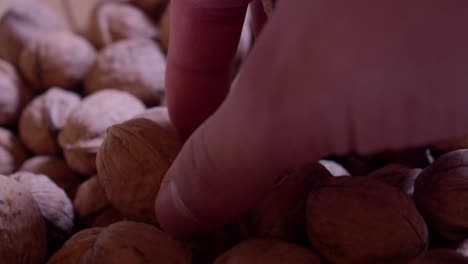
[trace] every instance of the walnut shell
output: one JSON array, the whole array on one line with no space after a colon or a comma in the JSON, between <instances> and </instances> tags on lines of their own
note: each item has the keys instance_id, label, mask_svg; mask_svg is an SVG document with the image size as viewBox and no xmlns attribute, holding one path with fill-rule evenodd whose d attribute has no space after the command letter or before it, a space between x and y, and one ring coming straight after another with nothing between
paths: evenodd
<instances>
[{"instance_id":1,"label":"walnut shell","mask_svg":"<svg viewBox=\"0 0 468 264\"><path fill-rule=\"evenodd\" d=\"M78 172L89 176L96 173L96 154L98 149L104 138L106 129L111 126L125 121L140 113L144 112L145 108L141 101L126 92L114 90L105 90L94 93L83 99L81 103L69 117L65 126L59 135L59 143L63 150L67 162L70 167Z\"/></svg>"},{"instance_id":2,"label":"walnut shell","mask_svg":"<svg viewBox=\"0 0 468 264\"><path fill-rule=\"evenodd\" d=\"M94 244L98 235L105 229L96 227L83 230L75 234L64 244L62 248L51 257L47 263L50 264L82 264L81 259L82 255L88 251Z\"/></svg>"},{"instance_id":3,"label":"walnut shell","mask_svg":"<svg viewBox=\"0 0 468 264\"><path fill-rule=\"evenodd\" d=\"M191 256L190 252L186 246L179 242L174 240L154 226L133 222L123 221L111 225L106 228L99 228L80 232L64 245L49 262L49 264L58 263L82 263L93 264L97 263L101 264L122 263L169 263L180 264L191 263Z\"/></svg>"},{"instance_id":4,"label":"walnut shell","mask_svg":"<svg viewBox=\"0 0 468 264\"><path fill-rule=\"evenodd\" d=\"M45 32L33 42L32 42L21 52L19 64L21 72L27 81L36 89L42 91L54 86L70 89L76 88L80 84L91 67L96 56L95 50L87 40L77 35L67 31L52 31Z\"/></svg>"},{"instance_id":5,"label":"walnut shell","mask_svg":"<svg viewBox=\"0 0 468 264\"><path fill-rule=\"evenodd\" d=\"M78 189L73 203L75 209L78 217L86 226L93 218L107 208L109 208L111 205L97 177L94 176L89 179L81 184Z\"/></svg>"},{"instance_id":6,"label":"walnut shell","mask_svg":"<svg viewBox=\"0 0 468 264\"><path fill-rule=\"evenodd\" d=\"M5 61L0 59L0 125L11 125L15 124L20 114L21 110L26 103L32 98L31 92L25 87L23 85L16 72L16 71L12 65Z\"/></svg>"},{"instance_id":7,"label":"walnut shell","mask_svg":"<svg viewBox=\"0 0 468 264\"><path fill-rule=\"evenodd\" d=\"M275 185L270 188L265 195L243 218L242 222L244 230L249 237L279 239L291 242L300 242L307 241L306 210L306 203L309 192L315 187L326 183L332 176L326 168L317 162L314 162L300 168L287 173L276 181Z\"/></svg>"},{"instance_id":8,"label":"walnut shell","mask_svg":"<svg viewBox=\"0 0 468 264\"><path fill-rule=\"evenodd\" d=\"M38 174L42 174L47 176L56 184L65 191L70 199L74 198L76 191L78 187L83 180L78 174L71 170L63 159L58 157L52 156L35 156L25 161L20 168L19 171L24 171L33 173Z\"/></svg>"},{"instance_id":9,"label":"walnut shell","mask_svg":"<svg viewBox=\"0 0 468 264\"><path fill-rule=\"evenodd\" d=\"M18 169L22 165L23 161L27 159L27 152L22 144L15 135L8 130L0 127L0 174L8 174L12 173Z\"/></svg>"},{"instance_id":10,"label":"walnut shell","mask_svg":"<svg viewBox=\"0 0 468 264\"><path fill-rule=\"evenodd\" d=\"M431 250L429 251L422 257L409 262L409 264L468 264L468 258L458 253L454 250L446 249L434 249L436 250Z\"/></svg>"},{"instance_id":11,"label":"walnut shell","mask_svg":"<svg viewBox=\"0 0 468 264\"><path fill-rule=\"evenodd\" d=\"M343 176L350 176L350 174L346 168L345 168L340 164L335 161L331 160L320 160L319 163L325 167L332 175L336 177Z\"/></svg>"},{"instance_id":12,"label":"walnut shell","mask_svg":"<svg viewBox=\"0 0 468 264\"><path fill-rule=\"evenodd\" d=\"M44 221L39 208L33 197L25 186L10 178L0 175L0 234L0 263L20 263L29 264L43 263L46 252L46 234Z\"/></svg>"},{"instance_id":13,"label":"walnut shell","mask_svg":"<svg viewBox=\"0 0 468 264\"><path fill-rule=\"evenodd\" d=\"M386 166L371 173L367 176L376 179L389 184L406 193L412 195L414 191L414 185L417 178L420 173L421 173L422 169L411 169L403 165L396 164L392 164Z\"/></svg>"},{"instance_id":14,"label":"walnut shell","mask_svg":"<svg viewBox=\"0 0 468 264\"><path fill-rule=\"evenodd\" d=\"M97 6L93 14L90 37L94 45L99 48L103 48L116 41L125 39L138 38L152 39L156 38L158 34L158 30L146 16L144 13L137 8L124 3L104 2L101 5Z\"/></svg>"},{"instance_id":15,"label":"walnut shell","mask_svg":"<svg viewBox=\"0 0 468 264\"><path fill-rule=\"evenodd\" d=\"M459 245L457 249L457 252L468 258L468 237L464 242Z\"/></svg>"},{"instance_id":16,"label":"walnut shell","mask_svg":"<svg viewBox=\"0 0 468 264\"><path fill-rule=\"evenodd\" d=\"M57 136L60 130L64 127L67 120L70 115L79 104L81 99L77 94L58 88L52 88L45 93L37 97L31 102L26 107L22 113L19 124L19 130L22 141L33 153L41 155L46 154L59 154L61 151L57 141Z\"/></svg>"},{"instance_id":17,"label":"walnut shell","mask_svg":"<svg viewBox=\"0 0 468 264\"><path fill-rule=\"evenodd\" d=\"M445 154L425 169L418 177L415 184L414 198L418 208L430 227L448 241L455 243L460 243L465 239L468 232L468 194L467 190L468 186L468 149L464 149Z\"/></svg>"},{"instance_id":18,"label":"walnut shell","mask_svg":"<svg viewBox=\"0 0 468 264\"><path fill-rule=\"evenodd\" d=\"M178 137L171 131L165 129L157 123L145 118L138 118L113 126L107 130L107 134L97 156L98 176L113 206L129 219L150 223L156 223L154 212L154 202L162 180L166 172L178 153L182 144Z\"/></svg>"},{"instance_id":19,"label":"walnut shell","mask_svg":"<svg viewBox=\"0 0 468 264\"><path fill-rule=\"evenodd\" d=\"M112 88L129 92L142 100L146 105L150 106L159 105L164 94L165 75L166 64L164 56L156 44L150 40L144 39L129 39L116 42L108 46L99 53L95 62L85 80L85 92L90 93L104 89Z\"/></svg>"},{"instance_id":20,"label":"walnut shell","mask_svg":"<svg viewBox=\"0 0 468 264\"><path fill-rule=\"evenodd\" d=\"M148 119L156 123L172 133L177 133L177 132L170 119L169 113L167 107L163 106L159 106L157 107L153 107L148 109L144 112L141 114L135 116L134 119L139 118L143 118Z\"/></svg>"},{"instance_id":21,"label":"walnut shell","mask_svg":"<svg viewBox=\"0 0 468 264\"><path fill-rule=\"evenodd\" d=\"M106 209L101 213L94 219L93 220L91 224L92 227L106 227L110 225L118 222L124 220L124 218L115 208L111 207Z\"/></svg>"},{"instance_id":22,"label":"walnut shell","mask_svg":"<svg viewBox=\"0 0 468 264\"><path fill-rule=\"evenodd\" d=\"M301 246L294 244L290 244L282 241L270 240L253 239L251 240L247 240L236 246L217 258L214 264L236 264L240 263L245 264L264 264L262 263L275 264L291 263L298 264L319 264L324 263L319 257L310 250Z\"/></svg>"},{"instance_id":23,"label":"walnut shell","mask_svg":"<svg viewBox=\"0 0 468 264\"><path fill-rule=\"evenodd\" d=\"M335 177L330 180L328 184L311 192L308 199L307 210L309 240L319 253L333 263L341 264L362 263L375 263L384 264L405 263L425 252L428 244L428 230L422 217L418 212L414 204L409 196L386 184L367 177Z\"/></svg>"},{"instance_id":24,"label":"walnut shell","mask_svg":"<svg viewBox=\"0 0 468 264\"><path fill-rule=\"evenodd\" d=\"M0 44L0 58L4 59L16 66L17 66L20 54L23 49L46 31L55 30L64 30L65 26L56 14L45 5L38 1L14 1L13 6L9 8L0 20Z\"/></svg>"}]
</instances>

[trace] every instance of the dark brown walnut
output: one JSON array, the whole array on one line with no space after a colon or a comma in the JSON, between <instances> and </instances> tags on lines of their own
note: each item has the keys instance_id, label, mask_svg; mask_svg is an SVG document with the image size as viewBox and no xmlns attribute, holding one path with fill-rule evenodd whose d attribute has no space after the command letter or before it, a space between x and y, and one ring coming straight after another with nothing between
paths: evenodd
<instances>
[{"instance_id":1,"label":"dark brown walnut","mask_svg":"<svg viewBox=\"0 0 468 264\"><path fill-rule=\"evenodd\" d=\"M77 108L80 103L80 98L77 94L54 87L36 98L28 104L22 113L19 124L19 130L21 138L26 147L34 153L40 155L50 154L49 155L59 154L61 151L57 141L57 135L63 128L70 114Z\"/></svg>"},{"instance_id":2,"label":"dark brown walnut","mask_svg":"<svg viewBox=\"0 0 468 264\"><path fill-rule=\"evenodd\" d=\"M136 118L109 128L103 143L99 150L96 161L98 170L98 176L113 206L129 219L150 223L156 223L154 212L154 202L162 180L171 164L180 150L182 143L172 129L168 130L156 122L143 118Z\"/></svg>"},{"instance_id":3,"label":"dark brown walnut","mask_svg":"<svg viewBox=\"0 0 468 264\"><path fill-rule=\"evenodd\" d=\"M407 167L403 165L396 164L392 164L384 167L373 172L368 175L368 177L379 180L385 183L387 183L408 194L412 195L414 191L414 185L417 178L420 173L421 173L422 169L412 169Z\"/></svg>"},{"instance_id":4,"label":"dark brown walnut","mask_svg":"<svg viewBox=\"0 0 468 264\"><path fill-rule=\"evenodd\" d=\"M174 240L154 226L141 223L126 221L121 221L108 227L82 231L65 244L62 248L49 262L49 264L58 263L72 263L101 264L125 263L144 264L157 263L178 264L187 264L191 263L191 254L187 247L180 242Z\"/></svg>"},{"instance_id":5,"label":"dark brown walnut","mask_svg":"<svg viewBox=\"0 0 468 264\"><path fill-rule=\"evenodd\" d=\"M52 31L43 33L37 39L29 44L21 53L19 63L22 75L32 87L40 91L45 90L53 86L58 86L67 89L73 89L78 87L91 67L96 56L95 50L87 40L80 36L67 31Z\"/></svg>"},{"instance_id":6,"label":"dark brown walnut","mask_svg":"<svg viewBox=\"0 0 468 264\"><path fill-rule=\"evenodd\" d=\"M20 168L19 171L23 171L46 175L48 177L56 184L65 191L70 199L74 198L76 191L78 187L83 180L79 175L69 168L65 161L62 158L54 156L35 156L25 161Z\"/></svg>"},{"instance_id":7,"label":"dark brown walnut","mask_svg":"<svg viewBox=\"0 0 468 264\"><path fill-rule=\"evenodd\" d=\"M343 176L350 176L350 174L347 169L337 162L332 160L319 160L319 163L327 169L332 175L336 177Z\"/></svg>"},{"instance_id":8,"label":"dark brown walnut","mask_svg":"<svg viewBox=\"0 0 468 264\"><path fill-rule=\"evenodd\" d=\"M307 241L306 210L306 203L309 192L314 188L325 184L332 176L326 168L317 162L315 162L294 170L290 171L276 181L276 183L268 190L266 194L242 219L242 224L246 237L266 238L279 239L291 242L302 242Z\"/></svg>"},{"instance_id":9,"label":"dark brown walnut","mask_svg":"<svg viewBox=\"0 0 468 264\"><path fill-rule=\"evenodd\" d=\"M39 208L33 197L26 187L14 180L10 178L0 175L0 263L19 263L30 264L43 263L46 252L46 234L44 221Z\"/></svg>"},{"instance_id":10,"label":"dark brown walnut","mask_svg":"<svg viewBox=\"0 0 468 264\"><path fill-rule=\"evenodd\" d=\"M157 14L161 12L161 11L169 2L169 0L134 0L130 1L132 2L141 8L146 12L149 14L154 15L156 16Z\"/></svg>"},{"instance_id":11,"label":"dark brown walnut","mask_svg":"<svg viewBox=\"0 0 468 264\"><path fill-rule=\"evenodd\" d=\"M0 174L10 174L17 170L21 165L23 161L27 159L27 153L24 147L17 137L13 133L6 129L0 127Z\"/></svg>"},{"instance_id":12,"label":"dark brown walnut","mask_svg":"<svg viewBox=\"0 0 468 264\"><path fill-rule=\"evenodd\" d=\"M63 129L59 135L59 143L63 151L66 160L69 166L76 171L86 176L90 176L96 173L96 154L102 142L105 135L106 129L114 125L125 121L140 113L144 112L145 108L142 102L130 94L126 92L114 90L106 90L97 92L86 97L69 117Z\"/></svg>"},{"instance_id":13,"label":"dark brown walnut","mask_svg":"<svg viewBox=\"0 0 468 264\"><path fill-rule=\"evenodd\" d=\"M4 126L7 125L11 125L15 124L20 114L21 110L27 102L31 99L32 95L30 90L24 86L19 78L15 69L11 64L5 61L0 59L0 125Z\"/></svg>"},{"instance_id":14,"label":"dark brown walnut","mask_svg":"<svg viewBox=\"0 0 468 264\"><path fill-rule=\"evenodd\" d=\"M468 264L468 258L458 253L454 250L448 249L434 249L436 250L431 250L429 251L423 256L414 260L409 262L409 264Z\"/></svg>"},{"instance_id":15,"label":"dark brown walnut","mask_svg":"<svg viewBox=\"0 0 468 264\"><path fill-rule=\"evenodd\" d=\"M84 253L88 251L94 244L98 235L102 232L103 228L96 227L83 230L73 235L63 246L63 247L52 256L47 263L50 264L85 264L85 262L81 262L81 259Z\"/></svg>"},{"instance_id":16,"label":"dark brown walnut","mask_svg":"<svg viewBox=\"0 0 468 264\"><path fill-rule=\"evenodd\" d=\"M16 66L18 65L19 57L22 50L46 31L57 30L64 30L65 26L55 13L40 1L14 1L14 4L8 9L0 20L0 44L0 57Z\"/></svg>"},{"instance_id":17,"label":"dark brown walnut","mask_svg":"<svg viewBox=\"0 0 468 264\"><path fill-rule=\"evenodd\" d=\"M125 39L138 38L153 39L157 37L158 31L156 27L144 13L139 9L126 3L104 2L97 6L93 14L89 35L94 45L100 49L105 47L114 42Z\"/></svg>"},{"instance_id":18,"label":"dark brown walnut","mask_svg":"<svg viewBox=\"0 0 468 264\"><path fill-rule=\"evenodd\" d=\"M464 149L445 154L425 169L418 177L415 184L414 198L419 210L424 217L431 229L450 242L458 244L468 237L468 205L468 150Z\"/></svg>"},{"instance_id":19,"label":"dark brown walnut","mask_svg":"<svg viewBox=\"0 0 468 264\"><path fill-rule=\"evenodd\" d=\"M340 264L367 264L376 263L383 264L406 263L410 260L424 253L428 243L428 233L426 225L422 217L418 212L411 198L406 194L380 181L366 177L335 177L330 180L328 184L311 192L308 199L307 210L309 240L319 253L333 263Z\"/></svg>"},{"instance_id":20,"label":"dark brown walnut","mask_svg":"<svg viewBox=\"0 0 468 264\"><path fill-rule=\"evenodd\" d=\"M29 190L40 209L41 213L45 220L47 235L47 250L49 254L55 252L72 233L74 226L74 214L72 204L70 200L66 195L64 191L54 183L45 175L35 174L28 172L19 172L9 176L18 181Z\"/></svg>"},{"instance_id":21,"label":"dark brown walnut","mask_svg":"<svg viewBox=\"0 0 468 264\"><path fill-rule=\"evenodd\" d=\"M124 220L124 218L115 208L111 207L109 207L103 211L94 219L93 220L91 224L92 227L106 227L110 225L118 222Z\"/></svg>"},{"instance_id":22,"label":"dark brown walnut","mask_svg":"<svg viewBox=\"0 0 468 264\"><path fill-rule=\"evenodd\" d=\"M78 189L73 203L75 210L80 221L84 225L89 225L93 221L95 217L108 208L112 206L111 205L97 177L95 175L89 179L81 184Z\"/></svg>"},{"instance_id":23,"label":"dark brown walnut","mask_svg":"<svg viewBox=\"0 0 468 264\"><path fill-rule=\"evenodd\" d=\"M253 239L251 240L247 240L236 246L217 258L214 264L261 264L265 263L274 264L292 263L299 264L319 264L324 263L317 255L310 250L301 246L295 244L291 244L277 240L271 240Z\"/></svg>"},{"instance_id":24,"label":"dark brown walnut","mask_svg":"<svg viewBox=\"0 0 468 264\"><path fill-rule=\"evenodd\" d=\"M129 39L116 42L108 46L99 53L95 62L85 80L85 92L90 93L104 89L111 88L126 91L141 99L146 105L151 106L159 105L164 94L164 89L166 62L164 57L157 44L150 40L146 39Z\"/></svg>"}]
</instances>

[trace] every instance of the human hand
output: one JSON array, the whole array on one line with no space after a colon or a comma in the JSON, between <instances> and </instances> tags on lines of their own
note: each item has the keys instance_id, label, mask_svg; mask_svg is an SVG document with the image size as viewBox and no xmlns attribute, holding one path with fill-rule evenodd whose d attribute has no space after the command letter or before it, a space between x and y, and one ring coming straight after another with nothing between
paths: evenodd
<instances>
[{"instance_id":1,"label":"human hand","mask_svg":"<svg viewBox=\"0 0 468 264\"><path fill-rule=\"evenodd\" d=\"M417 0L410 3L402 0L384 1L361 0L357 1L334 0L322 1L298 0L294 2L280 1L262 32L241 71L236 82L229 92L229 65L234 56L248 0L172 0L171 40L168 61L167 86L169 110L175 126L186 136L200 125L190 137L166 176L155 204L158 221L165 230L179 237L208 231L229 221L245 212L284 171L318 159L327 154L341 154L353 151L364 154L386 149L395 149L417 145L449 137L461 136L468 131L468 110L465 101L468 96L468 36L465 32L468 27L468 1Z\"/></svg>"}]
</instances>

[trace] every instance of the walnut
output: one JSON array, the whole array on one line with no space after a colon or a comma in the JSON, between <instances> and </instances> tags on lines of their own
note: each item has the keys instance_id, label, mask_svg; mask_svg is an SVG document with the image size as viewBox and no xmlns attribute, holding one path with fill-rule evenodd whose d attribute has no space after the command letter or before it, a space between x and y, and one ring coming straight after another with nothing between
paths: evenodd
<instances>
[{"instance_id":1,"label":"walnut","mask_svg":"<svg viewBox=\"0 0 468 264\"><path fill-rule=\"evenodd\" d=\"M157 29L146 16L146 15L137 8L124 3L108 2L103 2L102 4L97 6L93 14L92 21L92 25L90 28L90 37L95 46L99 48L103 48L116 41L125 39L138 38L153 39L157 37L158 33Z\"/></svg>"},{"instance_id":2,"label":"walnut","mask_svg":"<svg viewBox=\"0 0 468 264\"><path fill-rule=\"evenodd\" d=\"M243 228L248 237L279 239L291 242L298 242L307 241L306 214L306 203L309 192L315 187L325 184L332 176L326 168L317 162L314 162L300 168L287 173L282 177L278 179L274 186L269 189L264 197L243 217L242 222Z\"/></svg>"},{"instance_id":3,"label":"walnut","mask_svg":"<svg viewBox=\"0 0 468 264\"><path fill-rule=\"evenodd\" d=\"M19 129L21 138L26 146L35 154L59 154L61 151L57 141L57 136L60 130L64 127L67 120L70 115L80 103L80 97L72 92L68 92L59 88L52 88L45 93L37 97L31 102L26 107L22 113L19 124Z\"/></svg>"},{"instance_id":4,"label":"walnut","mask_svg":"<svg viewBox=\"0 0 468 264\"><path fill-rule=\"evenodd\" d=\"M95 217L108 208L112 206L111 205L97 177L95 175L89 179L81 184L78 189L73 203L76 212L79 219L84 225L88 225L93 221Z\"/></svg>"},{"instance_id":5,"label":"walnut","mask_svg":"<svg viewBox=\"0 0 468 264\"><path fill-rule=\"evenodd\" d=\"M64 30L65 26L58 16L45 5L38 1L15 1L12 7L9 8L0 20L0 44L0 58L1 58L17 66L20 54L23 49L46 31L57 30Z\"/></svg>"},{"instance_id":6,"label":"walnut","mask_svg":"<svg viewBox=\"0 0 468 264\"><path fill-rule=\"evenodd\" d=\"M91 224L92 227L106 227L110 225L118 222L124 220L124 218L115 208L111 207L109 207L103 211L94 219L93 220Z\"/></svg>"},{"instance_id":7,"label":"walnut","mask_svg":"<svg viewBox=\"0 0 468 264\"><path fill-rule=\"evenodd\" d=\"M309 195L307 207L308 227L309 240L319 253L333 263L374 263L385 264L404 263L424 253L428 244L428 233L426 225L422 217L418 212L413 202L409 196L382 182L366 177L334 177L325 185L312 191Z\"/></svg>"},{"instance_id":8,"label":"walnut","mask_svg":"<svg viewBox=\"0 0 468 264\"><path fill-rule=\"evenodd\" d=\"M320 160L319 163L325 167L332 175L336 177L341 176L350 176L350 174L346 168L345 168L340 164L335 161L331 160Z\"/></svg>"},{"instance_id":9,"label":"walnut","mask_svg":"<svg viewBox=\"0 0 468 264\"><path fill-rule=\"evenodd\" d=\"M32 42L21 52L19 64L22 73L26 80L36 89L43 91L53 86L57 86L68 89L76 88L82 81L92 65L96 56L96 52L89 42L81 37L70 32L64 31L52 31L45 32L33 42Z\"/></svg>"},{"instance_id":10,"label":"walnut","mask_svg":"<svg viewBox=\"0 0 468 264\"><path fill-rule=\"evenodd\" d=\"M467 258L468 258L468 237L464 242L459 245L457 249L457 252L461 254Z\"/></svg>"},{"instance_id":11,"label":"walnut","mask_svg":"<svg viewBox=\"0 0 468 264\"><path fill-rule=\"evenodd\" d=\"M0 175L0 234L0 263L28 263L32 264L39 263L43 263L46 252L46 234L44 221L39 208L33 197L26 187L14 180L10 178Z\"/></svg>"},{"instance_id":12,"label":"walnut","mask_svg":"<svg viewBox=\"0 0 468 264\"><path fill-rule=\"evenodd\" d=\"M411 169L403 165L396 164L392 164L384 167L369 174L368 177L376 179L389 184L406 193L412 195L414 191L414 185L416 180L418 176L422 170L420 169Z\"/></svg>"},{"instance_id":13,"label":"walnut","mask_svg":"<svg viewBox=\"0 0 468 264\"><path fill-rule=\"evenodd\" d=\"M27 152L22 144L15 135L8 130L0 127L0 174L8 174L12 173L18 169L22 165L23 161L27 159Z\"/></svg>"},{"instance_id":14,"label":"walnut","mask_svg":"<svg viewBox=\"0 0 468 264\"><path fill-rule=\"evenodd\" d=\"M65 161L61 158L53 156L35 156L25 161L22 165L19 171L23 171L30 172L37 174L42 174L47 176L56 184L65 191L70 199L74 198L76 191L82 180L80 176L69 168Z\"/></svg>"},{"instance_id":15,"label":"walnut","mask_svg":"<svg viewBox=\"0 0 468 264\"><path fill-rule=\"evenodd\" d=\"M15 124L20 114L21 110L28 101L32 98L32 94L30 90L24 87L13 66L7 62L0 59L0 125L11 125Z\"/></svg>"},{"instance_id":16,"label":"walnut","mask_svg":"<svg viewBox=\"0 0 468 264\"><path fill-rule=\"evenodd\" d=\"M96 153L104 137L106 129L111 126L125 121L144 111L145 107L140 100L125 92L114 90L105 90L94 93L83 99L81 103L69 117L65 126L59 135L59 143L63 150L67 162L70 167L78 172L89 176L96 173Z\"/></svg>"},{"instance_id":17,"label":"walnut","mask_svg":"<svg viewBox=\"0 0 468 264\"><path fill-rule=\"evenodd\" d=\"M310 250L301 246L295 244L291 244L281 241L271 240L254 239L250 240L247 240L236 246L217 258L214 264L235 264L239 263L248 264L258 264L262 263L277 264L287 263L304 264L319 264L324 263L320 258Z\"/></svg>"},{"instance_id":18,"label":"walnut","mask_svg":"<svg viewBox=\"0 0 468 264\"><path fill-rule=\"evenodd\" d=\"M74 215L72 203L63 190L50 180L47 176L28 172L19 172L10 176L11 178L16 180L28 189L39 207L41 214L45 220L47 230L48 244L48 248L49 252L52 252L60 246L72 232L74 225Z\"/></svg>"},{"instance_id":19,"label":"walnut","mask_svg":"<svg viewBox=\"0 0 468 264\"><path fill-rule=\"evenodd\" d=\"M94 228L90 230L84 230L72 237L50 260L48 264L61 263L85 263L89 264L134 263L176 263L185 264L191 263L191 256L190 252L186 246L179 242L174 240L154 226L141 223L127 221L123 221L111 225L106 228Z\"/></svg>"},{"instance_id":20,"label":"walnut","mask_svg":"<svg viewBox=\"0 0 468 264\"><path fill-rule=\"evenodd\" d=\"M99 53L95 62L85 80L85 92L90 93L104 89L112 88L129 92L139 98L148 106L159 105L164 94L165 71L166 65L164 56L156 44L150 40L144 39L129 39L116 42L108 46Z\"/></svg>"},{"instance_id":21,"label":"walnut","mask_svg":"<svg viewBox=\"0 0 468 264\"><path fill-rule=\"evenodd\" d=\"M468 150L464 149L445 154L421 172L415 184L414 198L418 208L430 227L448 241L455 243L459 243L466 239L466 235L468 231L468 215L466 212L468 209L468 192L466 191L468 187Z\"/></svg>"},{"instance_id":22,"label":"walnut","mask_svg":"<svg viewBox=\"0 0 468 264\"><path fill-rule=\"evenodd\" d=\"M166 129L172 133L177 133L177 132L170 119L169 113L167 107L163 106L159 106L157 107L153 107L148 109L144 112L141 114L135 116L134 119L139 118L145 118L157 123L165 129Z\"/></svg>"},{"instance_id":23,"label":"walnut","mask_svg":"<svg viewBox=\"0 0 468 264\"><path fill-rule=\"evenodd\" d=\"M150 223L156 223L154 212L154 202L162 180L166 172L180 150L182 143L172 130L167 130L156 122L143 118L138 118L113 126L107 130L107 134L97 156L98 176L108 197L115 208L120 211L122 215L130 219Z\"/></svg>"},{"instance_id":24,"label":"walnut","mask_svg":"<svg viewBox=\"0 0 468 264\"><path fill-rule=\"evenodd\" d=\"M422 257L409 262L409 264L467 264L468 262L468 258L458 253L454 250L446 249L434 249L436 250L431 250L429 251Z\"/></svg>"}]
</instances>

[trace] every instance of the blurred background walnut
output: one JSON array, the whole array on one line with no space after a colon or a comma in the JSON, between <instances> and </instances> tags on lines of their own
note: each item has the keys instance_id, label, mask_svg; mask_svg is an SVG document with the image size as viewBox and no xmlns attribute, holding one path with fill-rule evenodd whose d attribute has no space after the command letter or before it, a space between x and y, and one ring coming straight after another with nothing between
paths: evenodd
<instances>
[{"instance_id":1,"label":"blurred background walnut","mask_svg":"<svg viewBox=\"0 0 468 264\"><path fill-rule=\"evenodd\" d=\"M54 86L58 86L67 89L72 89L77 88L84 78L94 61L96 54L95 50L87 40L75 34L65 31L52 31L45 32L34 41L28 44L28 46L21 52L19 64L22 73L26 80L30 83L33 88L42 91Z\"/></svg>"},{"instance_id":2,"label":"blurred background walnut","mask_svg":"<svg viewBox=\"0 0 468 264\"><path fill-rule=\"evenodd\" d=\"M35 154L59 154L61 151L57 141L57 136L64 126L69 116L79 104L81 99L77 94L58 88L52 88L45 93L36 97L33 101L28 104L22 113L19 124L19 129L21 138L26 146Z\"/></svg>"},{"instance_id":3,"label":"blurred background walnut","mask_svg":"<svg viewBox=\"0 0 468 264\"><path fill-rule=\"evenodd\" d=\"M27 159L28 155L24 147L17 137L13 133L6 129L0 127L0 174L8 174L12 173L18 169L22 165L23 161Z\"/></svg>"},{"instance_id":4,"label":"blurred background walnut","mask_svg":"<svg viewBox=\"0 0 468 264\"><path fill-rule=\"evenodd\" d=\"M165 91L165 76L166 62L163 54L157 44L147 39L129 39L116 42L103 49L98 55L95 62L86 78L85 85L85 92L90 93L105 89L111 88L126 91L141 99L147 106L155 106L160 104Z\"/></svg>"},{"instance_id":5,"label":"blurred background walnut","mask_svg":"<svg viewBox=\"0 0 468 264\"><path fill-rule=\"evenodd\" d=\"M104 2L97 6L93 14L92 21L93 25L90 28L90 38L94 45L99 49L103 48L115 41L133 38L140 38L153 39L157 37L158 31L156 27L148 17L139 9L131 5L124 3L108 2Z\"/></svg>"}]
</instances>

